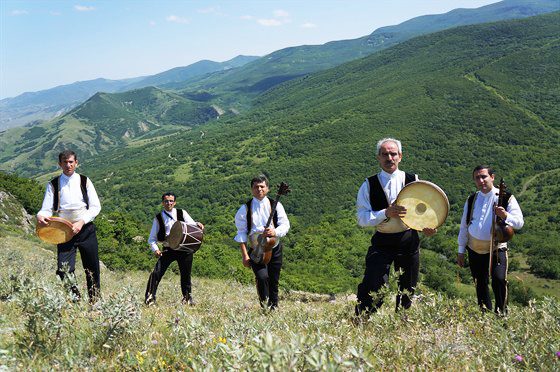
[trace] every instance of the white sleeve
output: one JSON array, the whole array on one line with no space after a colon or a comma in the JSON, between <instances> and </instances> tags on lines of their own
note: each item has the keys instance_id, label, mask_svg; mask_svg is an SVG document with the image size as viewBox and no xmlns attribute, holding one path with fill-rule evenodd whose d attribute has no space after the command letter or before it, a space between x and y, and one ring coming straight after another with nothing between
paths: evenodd
<instances>
[{"instance_id":1,"label":"white sleeve","mask_svg":"<svg viewBox=\"0 0 560 372\"><path fill-rule=\"evenodd\" d=\"M154 217L150 235L148 241L149 246L152 252L156 252L159 249L157 243L157 234L159 230L159 224L156 217L155 219Z\"/></svg>"},{"instance_id":2,"label":"white sleeve","mask_svg":"<svg viewBox=\"0 0 560 372\"><path fill-rule=\"evenodd\" d=\"M87 179L86 187L87 191L89 208L87 211L87 217L85 218L88 220L83 222L87 223L93 221L96 216L100 213L101 207L100 201L97 194L92 182L88 177Z\"/></svg>"},{"instance_id":3,"label":"white sleeve","mask_svg":"<svg viewBox=\"0 0 560 372\"><path fill-rule=\"evenodd\" d=\"M52 206L53 208L54 189L51 183L52 182L48 182L45 193L44 198L41 209L37 214L38 216L51 217L53 214Z\"/></svg>"},{"instance_id":4,"label":"white sleeve","mask_svg":"<svg viewBox=\"0 0 560 372\"><path fill-rule=\"evenodd\" d=\"M468 209L468 198L464 205L464 209L463 214L461 220L459 233L458 238L458 253L465 253L466 249L466 246L468 242L468 227L466 219L466 217Z\"/></svg>"},{"instance_id":5,"label":"white sleeve","mask_svg":"<svg viewBox=\"0 0 560 372\"><path fill-rule=\"evenodd\" d=\"M385 209L378 211L373 211L371 206L369 194L369 183L367 179L361 186L358 192L356 205L357 207L357 218L359 226L375 226L381 223L387 218L385 214Z\"/></svg>"},{"instance_id":6,"label":"white sleeve","mask_svg":"<svg viewBox=\"0 0 560 372\"><path fill-rule=\"evenodd\" d=\"M524 224L524 220L522 212L516 198L512 195L509 201L507 208L507 217L505 222L509 225L511 225L514 229L518 229L522 228Z\"/></svg>"},{"instance_id":7,"label":"white sleeve","mask_svg":"<svg viewBox=\"0 0 560 372\"><path fill-rule=\"evenodd\" d=\"M237 228L237 234L234 239L236 242L243 243L247 243L247 237L248 233L247 228L247 221L246 217L247 213L247 209L245 204L243 204L236 213L235 218L235 224Z\"/></svg>"},{"instance_id":8,"label":"white sleeve","mask_svg":"<svg viewBox=\"0 0 560 372\"><path fill-rule=\"evenodd\" d=\"M196 225L196 221L190 216L186 210L184 210L180 209L184 212L183 213L184 220L187 224Z\"/></svg>"},{"instance_id":9,"label":"white sleeve","mask_svg":"<svg viewBox=\"0 0 560 372\"><path fill-rule=\"evenodd\" d=\"M278 225L275 229L276 233L276 236L280 238L286 235L287 235L288 231L289 231L290 225L287 215L283 206L279 201L276 207L276 210L278 218Z\"/></svg>"}]
</instances>

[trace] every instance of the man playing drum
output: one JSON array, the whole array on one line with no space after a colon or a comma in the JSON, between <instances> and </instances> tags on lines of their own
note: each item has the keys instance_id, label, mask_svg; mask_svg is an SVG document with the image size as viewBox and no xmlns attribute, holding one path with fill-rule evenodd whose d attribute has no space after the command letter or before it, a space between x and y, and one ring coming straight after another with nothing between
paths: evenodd
<instances>
[{"instance_id":1,"label":"man playing drum","mask_svg":"<svg viewBox=\"0 0 560 372\"><path fill-rule=\"evenodd\" d=\"M360 226L376 226L376 231L371 240L371 245L366 256L366 263L364 277L357 291L357 298L358 302L355 309L356 315L364 313L369 314L376 311L383 303L383 298L378 298L375 304L370 293L377 292L388 283L391 263L394 263L395 272L403 270L398 279L399 293L396 300L396 310L401 303L404 308L409 308L411 304L411 298L418 280L419 264L419 237L417 231L410 229L399 221L398 228L387 229L388 219L398 219L404 217L407 212L406 208L395 204L398 195L405 185L417 180L417 175L404 172L398 169L399 164L402 159L402 149L400 141L390 138L384 138L377 143L377 159L382 169L377 175L367 178L360 188L357 196L357 219ZM430 228L424 228L423 233L428 236L435 234L437 230Z\"/></svg>"},{"instance_id":2,"label":"man playing drum","mask_svg":"<svg viewBox=\"0 0 560 372\"><path fill-rule=\"evenodd\" d=\"M520 206L512 194L505 192L502 204L498 203L498 190L493 183L495 178L492 168L486 165L480 165L475 167L472 174L474 183L479 191L468 198L464 206L464 211L461 221L458 239L458 265L463 268L465 251L468 251L470 269L475 283L478 303L482 310L493 308L488 286L489 282L490 250L492 244L497 248L492 253L491 271L492 285L495 297L495 312L504 314L507 310L507 274L508 266L507 243L501 242L494 245L492 234L494 215L498 216L508 225L518 230L523 227L524 221Z\"/></svg>"},{"instance_id":3,"label":"man playing drum","mask_svg":"<svg viewBox=\"0 0 560 372\"><path fill-rule=\"evenodd\" d=\"M169 192L162 195L162 201L163 211L155 216L148 241L150 248L158 260L153 271L150 275L147 286L145 296L145 303L148 305L155 303L157 289L161 279L172 262L177 261L179 267L182 296L182 302L193 306L191 276L193 256L192 252L180 250L170 250L166 238L169 236L171 228L176 221L182 221L192 225L196 225L203 231L204 225L199 222L195 222L189 214L184 210L175 208L176 200L175 193ZM156 242L163 242L163 251L160 250Z\"/></svg>"},{"instance_id":4,"label":"man playing drum","mask_svg":"<svg viewBox=\"0 0 560 372\"><path fill-rule=\"evenodd\" d=\"M59 154L59 164L63 173L52 180L48 183L41 210L37 214L38 227L48 226L54 213L58 212L59 216L71 222L72 237L69 241L57 245L57 274L66 284L77 300L81 297L74 276L75 267L76 247L80 249L80 255L86 275L88 293L90 302L94 302L100 291L100 267L98 255L98 243L96 235L96 230L93 220L99 213L101 209L100 202L92 182L86 177L74 172L79 163L75 152L66 150Z\"/></svg>"},{"instance_id":5,"label":"man playing drum","mask_svg":"<svg viewBox=\"0 0 560 372\"><path fill-rule=\"evenodd\" d=\"M258 294L261 306L275 309L278 305L278 289L280 273L282 265L282 245L279 239L286 235L290 227L289 221L283 206L278 201L273 217L273 224L265 230L272 208L272 202L267 196L269 189L269 182L267 176L261 175L251 179L251 191L253 198L241 206L235 216L235 224L237 228L237 234L233 240L241 244L242 262L245 267L251 267L255 275ZM250 257L252 248L246 248L249 237L255 234L264 234L268 237L276 237L276 244L272 249L271 259L267 264L254 262Z\"/></svg>"}]
</instances>

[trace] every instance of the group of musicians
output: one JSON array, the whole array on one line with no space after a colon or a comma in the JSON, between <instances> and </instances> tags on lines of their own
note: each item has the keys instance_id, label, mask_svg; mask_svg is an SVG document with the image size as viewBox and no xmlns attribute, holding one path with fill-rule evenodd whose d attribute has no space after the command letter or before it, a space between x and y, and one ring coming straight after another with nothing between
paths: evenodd
<instances>
[{"instance_id":1,"label":"group of musicians","mask_svg":"<svg viewBox=\"0 0 560 372\"><path fill-rule=\"evenodd\" d=\"M406 185L418 180L418 175L401 171L398 166L403 157L401 141L391 138L384 138L377 143L377 158L381 171L365 180L358 191L357 202L357 217L359 226L375 226L376 230L365 258L365 272L357 291L356 317L368 316L384 304L380 289L388 284L391 265L398 274L397 307L410 308L418 279L420 244L418 232L401 223L402 227L396 230L387 228L389 220L405 218L407 209L395 203L400 192ZM520 229L524 222L521 210L514 196L506 192L505 198L498 200L498 190L494 185L494 174L491 166L479 165L473 170L472 177L478 191L469 197L465 203L458 240L458 264L464 267L466 250L479 304L482 310L492 310L492 304L488 286L490 276L495 297L495 312L504 315L507 311L507 271L508 267L507 242L496 243L493 237L496 218L514 229ZM93 184L88 178L75 172L78 162L77 155L71 151L62 151L57 161L63 173L48 183L41 210L37 214L38 227L47 226L54 213L70 221L73 237L67 242L57 245L57 273L76 300L80 295L74 274L76 249L79 249L86 276L89 299L93 303L100 294L100 276L97 240L93 221L100 211L101 206ZM261 175L250 180L252 199L240 206L235 216L236 235L234 240L240 244L243 266L252 268L255 276L259 301L262 307L272 309L278 308L278 287L282 261L282 245L280 239L288 233L291 224L281 203L268 197L269 181L266 176ZM148 280L144 302L148 305L155 303L158 284L171 263L176 260L180 269L182 302L193 306L191 286L192 251L170 249L166 238L176 220L194 225L203 230L205 225L196 221L184 210L175 208L176 197L171 191L162 195L162 211L154 218L148 242L150 248L158 260ZM267 261L253 259L255 246L247 243L256 235L274 242ZM438 231L433 228L424 228L421 233L431 237ZM162 243L163 249L158 248L158 242Z\"/></svg>"}]
</instances>

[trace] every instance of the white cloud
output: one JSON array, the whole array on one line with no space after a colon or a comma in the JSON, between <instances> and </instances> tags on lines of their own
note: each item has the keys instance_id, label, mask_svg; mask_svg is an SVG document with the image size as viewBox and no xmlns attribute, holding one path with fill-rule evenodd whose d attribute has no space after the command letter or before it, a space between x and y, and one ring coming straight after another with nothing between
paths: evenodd
<instances>
[{"instance_id":1,"label":"white cloud","mask_svg":"<svg viewBox=\"0 0 560 372\"><path fill-rule=\"evenodd\" d=\"M181 23L185 23L183 24L189 23L189 20L186 18L173 15L171 15L167 17L166 20L170 22Z\"/></svg>"},{"instance_id":2,"label":"white cloud","mask_svg":"<svg viewBox=\"0 0 560 372\"><path fill-rule=\"evenodd\" d=\"M21 15L25 15L30 14L25 10L16 9L11 12L11 14L17 16Z\"/></svg>"},{"instance_id":3,"label":"white cloud","mask_svg":"<svg viewBox=\"0 0 560 372\"><path fill-rule=\"evenodd\" d=\"M75 10L82 12L92 11L96 10L96 8L92 6L74 5Z\"/></svg>"},{"instance_id":4,"label":"white cloud","mask_svg":"<svg viewBox=\"0 0 560 372\"><path fill-rule=\"evenodd\" d=\"M273 12L274 16L275 17L289 17L289 12L282 10L276 10Z\"/></svg>"},{"instance_id":5,"label":"white cloud","mask_svg":"<svg viewBox=\"0 0 560 372\"><path fill-rule=\"evenodd\" d=\"M319 26L313 23L305 23L300 26L303 28L316 28Z\"/></svg>"},{"instance_id":6,"label":"white cloud","mask_svg":"<svg viewBox=\"0 0 560 372\"><path fill-rule=\"evenodd\" d=\"M210 8L199 9L198 12L201 13L215 13L219 11L221 9L218 7L208 7Z\"/></svg>"},{"instance_id":7,"label":"white cloud","mask_svg":"<svg viewBox=\"0 0 560 372\"><path fill-rule=\"evenodd\" d=\"M241 16L240 19L247 20L251 20L255 18L254 16L248 15L243 15L245 16Z\"/></svg>"},{"instance_id":8,"label":"white cloud","mask_svg":"<svg viewBox=\"0 0 560 372\"><path fill-rule=\"evenodd\" d=\"M156 26L156 22L155 21L151 21L148 23L152 26Z\"/></svg>"},{"instance_id":9,"label":"white cloud","mask_svg":"<svg viewBox=\"0 0 560 372\"><path fill-rule=\"evenodd\" d=\"M258 19L257 21L260 25L265 26L281 26L283 23L277 20L273 19Z\"/></svg>"},{"instance_id":10,"label":"white cloud","mask_svg":"<svg viewBox=\"0 0 560 372\"><path fill-rule=\"evenodd\" d=\"M61 16L62 14L62 13L55 11L50 11L50 14L53 16Z\"/></svg>"}]
</instances>

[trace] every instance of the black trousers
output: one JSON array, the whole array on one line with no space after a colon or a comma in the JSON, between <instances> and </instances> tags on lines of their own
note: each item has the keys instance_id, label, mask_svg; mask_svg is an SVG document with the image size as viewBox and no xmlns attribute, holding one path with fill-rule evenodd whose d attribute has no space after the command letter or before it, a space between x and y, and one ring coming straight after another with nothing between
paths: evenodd
<instances>
[{"instance_id":1,"label":"black trousers","mask_svg":"<svg viewBox=\"0 0 560 372\"><path fill-rule=\"evenodd\" d=\"M181 288L183 299L186 300L190 299L192 290L191 276L193 257L193 253L176 250L164 249L162 255L158 260L153 271L150 275L147 286L145 296L145 301L147 304L155 301L157 289L159 284L167 269L173 261L177 261L179 267Z\"/></svg>"},{"instance_id":2,"label":"black trousers","mask_svg":"<svg viewBox=\"0 0 560 372\"><path fill-rule=\"evenodd\" d=\"M478 303L481 308L491 310L492 308L492 303L489 290L489 262L490 254L479 254L467 247L471 272L475 284ZM492 280L492 287L495 298L495 313L507 313L507 281L508 259L507 249L501 249L493 252L492 266L490 275Z\"/></svg>"},{"instance_id":3,"label":"black trousers","mask_svg":"<svg viewBox=\"0 0 560 372\"><path fill-rule=\"evenodd\" d=\"M403 232L390 234L377 232L373 235L366 258L364 278L358 286L357 295L356 316L364 311L371 313L376 311L383 303L383 297L378 297L375 305L371 292L377 293L382 287L388 284L391 263L395 265L393 269L397 272L402 269L403 273L398 278L399 293L396 300L396 310L400 304L405 308L409 308L411 304L411 298L417 284L419 272L419 237L416 230L408 230Z\"/></svg>"},{"instance_id":4,"label":"black trousers","mask_svg":"<svg viewBox=\"0 0 560 372\"><path fill-rule=\"evenodd\" d=\"M98 243L96 235L96 226L91 222L84 225L80 232L73 237L70 241L57 245L57 274L64 282L70 280L70 286L72 291L79 296L78 288L73 280L75 268L76 252L76 248L79 248L81 260L86 274L86 279L89 299L93 302L100 293L100 266L98 252Z\"/></svg>"},{"instance_id":5,"label":"black trousers","mask_svg":"<svg viewBox=\"0 0 560 372\"><path fill-rule=\"evenodd\" d=\"M267 265L263 264L256 264L251 259L251 266L256 278L256 285L260 303L264 307L274 308L278 307L278 290L280 274L283 260L282 246L281 242L277 247L273 248L271 260Z\"/></svg>"}]
</instances>

